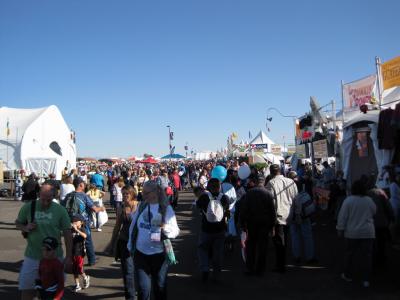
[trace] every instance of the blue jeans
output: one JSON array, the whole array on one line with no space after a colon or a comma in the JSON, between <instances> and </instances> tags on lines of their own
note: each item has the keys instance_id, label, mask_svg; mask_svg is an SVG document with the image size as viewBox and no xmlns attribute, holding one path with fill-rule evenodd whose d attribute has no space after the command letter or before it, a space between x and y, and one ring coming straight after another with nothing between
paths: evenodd
<instances>
[{"instance_id":1,"label":"blue jeans","mask_svg":"<svg viewBox=\"0 0 400 300\"><path fill-rule=\"evenodd\" d=\"M118 244L121 262L121 269L123 277L124 285L125 299L130 300L134 300L135 298L135 283L134 268L133 259L129 252L127 248L127 243L126 241L118 240Z\"/></svg>"},{"instance_id":2,"label":"blue jeans","mask_svg":"<svg viewBox=\"0 0 400 300\"><path fill-rule=\"evenodd\" d=\"M94 265L96 261L96 259L94 247L93 243L92 238L91 232L90 225L86 224L85 229L87 236L87 237L85 240L86 252L89 266L90 265Z\"/></svg>"},{"instance_id":3,"label":"blue jeans","mask_svg":"<svg viewBox=\"0 0 400 300\"><path fill-rule=\"evenodd\" d=\"M202 231L200 234L198 246L198 252L200 267L201 272L209 272L210 263L209 262L210 256L209 258L210 250L212 253L212 264L214 273L219 273L221 270L224 252L225 232L215 233L206 233Z\"/></svg>"},{"instance_id":4,"label":"blue jeans","mask_svg":"<svg viewBox=\"0 0 400 300\"><path fill-rule=\"evenodd\" d=\"M154 299L159 300L167 299L167 288L166 290L167 283L168 263L165 258L165 254L163 253L151 255L146 255L137 250L136 250L134 254L134 266L136 271L138 286L137 285L138 293L138 300L151 300L151 292L153 287Z\"/></svg>"},{"instance_id":5,"label":"blue jeans","mask_svg":"<svg viewBox=\"0 0 400 300\"><path fill-rule=\"evenodd\" d=\"M306 260L310 260L314 258L314 245L312 229L310 218L306 218L301 224L294 224L294 223L290 225L290 230L292 245L292 253L295 258L301 258L301 240L303 241L304 251L304 255Z\"/></svg>"}]
</instances>

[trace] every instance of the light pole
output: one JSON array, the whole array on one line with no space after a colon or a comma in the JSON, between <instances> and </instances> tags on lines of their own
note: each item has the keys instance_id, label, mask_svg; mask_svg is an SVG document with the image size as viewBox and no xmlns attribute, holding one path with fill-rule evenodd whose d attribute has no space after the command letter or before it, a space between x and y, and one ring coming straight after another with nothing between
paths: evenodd
<instances>
[{"instance_id":1,"label":"light pole","mask_svg":"<svg viewBox=\"0 0 400 300\"><path fill-rule=\"evenodd\" d=\"M172 152L171 137L171 129L170 125L165 126L168 128L168 134L169 144L169 148L170 160L172 157Z\"/></svg>"},{"instance_id":2,"label":"light pole","mask_svg":"<svg viewBox=\"0 0 400 300\"><path fill-rule=\"evenodd\" d=\"M276 111L281 117L288 118L292 118L294 126L294 140L296 145L296 122L297 116L291 115L285 115L281 113L278 109L274 107L271 107L267 109L267 121L266 125L267 131L269 131L268 122L268 121L270 122L272 121L272 117L269 117L269 112L272 111Z\"/></svg>"}]
</instances>

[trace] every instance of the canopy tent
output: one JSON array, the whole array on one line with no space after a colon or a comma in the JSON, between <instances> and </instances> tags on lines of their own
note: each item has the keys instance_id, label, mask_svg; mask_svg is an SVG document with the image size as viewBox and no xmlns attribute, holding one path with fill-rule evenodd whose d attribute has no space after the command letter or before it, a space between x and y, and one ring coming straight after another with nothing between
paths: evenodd
<instances>
[{"instance_id":1,"label":"canopy tent","mask_svg":"<svg viewBox=\"0 0 400 300\"><path fill-rule=\"evenodd\" d=\"M159 162L152 157L149 157L145 159L140 161L136 161L139 163L150 164L156 164Z\"/></svg>"},{"instance_id":2,"label":"canopy tent","mask_svg":"<svg viewBox=\"0 0 400 300\"><path fill-rule=\"evenodd\" d=\"M166 155L160 158L163 159L185 159L185 156L184 156L180 154L170 154Z\"/></svg>"},{"instance_id":3,"label":"canopy tent","mask_svg":"<svg viewBox=\"0 0 400 300\"><path fill-rule=\"evenodd\" d=\"M52 105L48 107L33 109L23 109L4 107L0 107L0 119L2 130L0 130L0 159L4 160L5 170L11 170L24 169L28 175L34 171L37 175L45 177L52 173L56 174L56 178L60 180L62 171L67 166L69 169L76 168L76 150L74 133L70 130L60 112L56 106Z\"/></svg>"},{"instance_id":4,"label":"canopy tent","mask_svg":"<svg viewBox=\"0 0 400 300\"><path fill-rule=\"evenodd\" d=\"M267 136L261 129L260 131L254 139L249 143L252 149L253 148L261 148L267 150L267 152L271 152L272 147L275 143L269 138Z\"/></svg>"}]
</instances>

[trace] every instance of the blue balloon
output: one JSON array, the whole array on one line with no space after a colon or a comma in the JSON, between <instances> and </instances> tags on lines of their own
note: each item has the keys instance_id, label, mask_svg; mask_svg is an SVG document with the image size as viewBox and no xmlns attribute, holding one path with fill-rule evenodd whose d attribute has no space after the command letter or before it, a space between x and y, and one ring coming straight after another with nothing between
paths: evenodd
<instances>
[{"instance_id":1,"label":"blue balloon","mask_svg":"<svg viewBox=\"0 0 400 300\"><path fill-rule=\"evenodd\" d=\"M212 176L210 177L215 178L222 182L224 181L227 175L227 171L225 167L221 166L217 166L212 170L211 175Z\"/></svg>"}]
</instances>

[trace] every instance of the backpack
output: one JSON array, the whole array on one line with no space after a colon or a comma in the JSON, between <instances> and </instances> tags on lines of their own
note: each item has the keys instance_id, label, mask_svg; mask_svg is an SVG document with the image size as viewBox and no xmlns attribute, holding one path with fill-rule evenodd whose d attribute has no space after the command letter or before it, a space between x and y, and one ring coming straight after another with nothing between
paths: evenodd
<instances>
[{"instance_id":1,"label":"backpack","mask_svg":"<svg viewBox=\"0 0 400 300\"><path fill-rule=\"evenodd\" d=\"M206 192L210 200L208 204L207 211L204 213L206 218L208 222L213 223L221 222L223 220L224 216L224 209L221 203L221 200L224 195L225 194L219 193L219 194L215 199L210 192Z\"/></svg>"},{"instance_id":2,"label":"backpack","mask_svg":"<svg viewBox=\"0 0 400 300\"><path fill-rule=\"evenodd\" d=\"M67 194L64 200L61 204L61 205L65 207L69 216L71 220L71 222L74 216L75 215L81 215L85 217L85 206L83 202L79 199L76 196L76 192L72 192L68 194Z\"/></svg>"}]
</instances>

